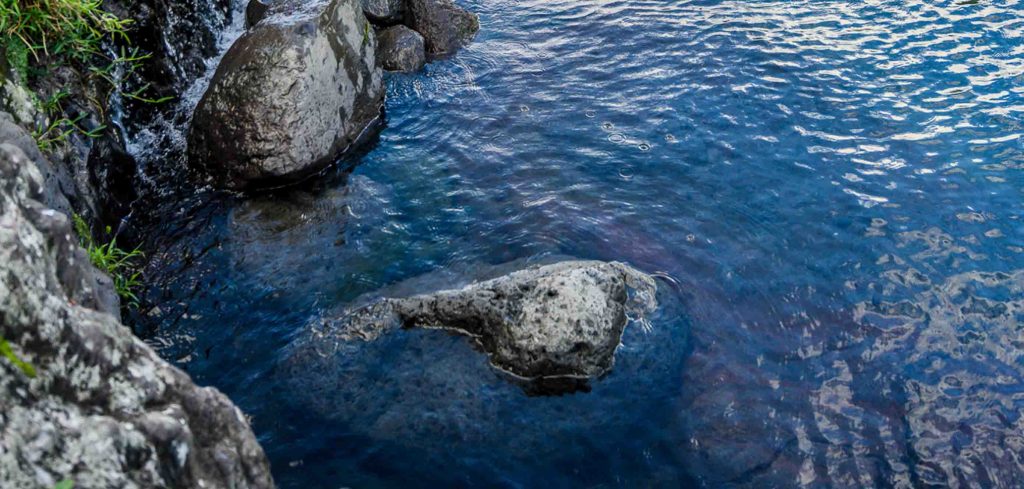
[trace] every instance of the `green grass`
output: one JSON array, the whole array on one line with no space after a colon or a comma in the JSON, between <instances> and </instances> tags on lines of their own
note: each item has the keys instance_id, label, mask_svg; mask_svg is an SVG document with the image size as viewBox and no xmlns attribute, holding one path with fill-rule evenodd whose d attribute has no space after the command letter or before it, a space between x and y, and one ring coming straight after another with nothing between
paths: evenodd
<instances>
[{"instance_id":1,"label":"green grass","mask_svg":"<svg viewBox=\"0 0 1024 489\"><path fill-rule=\"evenodd\" d=\"M139 51L138 47L128 47L131 19L122 19L102 9L102 0L0 0L0 50L18 83L27 86L30 77L43 76L56 66L68 65L80 72L83 85L93 88L80 90L85 100L79 106L88 105L100 123L96 127L86 128L83 123L88 114L65 112L63 100L69 95L64 90L40 103L40 110L48 116L49 123L32 131L42 151L51 151L75 133L90 138L99 137L106 128L108 101L113 92L139 102L156 104L168 101L171 97L153 98L144 95L151 85L145 84L133 91L120 91L121 82L134 75L150 55ZM115 41L121 46L115 49Z\"/></svg>"},{"instance_id":2,"label":"green grass","mask_svg":"<svg viewBox=\"0 0 1024 489\"><path fill-rule=\"evenodd\" d=\"M7 340L1 337L0 338L0 356L4 357L22 371L27 377L34 378L36 374L35 368L29 363L22 360L15 354L11 346Z\"/></svg>"},{"instance_id":3,"label":"green grass","mask_svg":"<svg viewBox=\"0 0 1024 489\"><path fill-rule=\"evenodd\" d=\"M136 260L144 256L138 248L128 251L118 247L115 237L105 244L98 244L93 238L88 225L79 215L73 213L72 217L75 229L79 237L81 244L86 250L90 260L95 266L109 275L114 280L115 290L120 297L128 302L129 307L138 307L138 298L134 292L141 284L140 278L142 273L137 270ZM111 231L109 226L106 230L108 235Z\"/></svg>"},{"instance_id":4,"label":"green grass","mask_svg":"<svg viewBox=\"0 0 1024 489\"><path fill-rule=\"evenodd\" d=\"M126 41L130 19L123 19L103 10L101 0L0 0L0 28L8 48L19 43L38 61L41 53L48 56L68 57L87 63L92 56L102 53L102 45L105 40L120 37Z\"/></svg>"}]
</instances>

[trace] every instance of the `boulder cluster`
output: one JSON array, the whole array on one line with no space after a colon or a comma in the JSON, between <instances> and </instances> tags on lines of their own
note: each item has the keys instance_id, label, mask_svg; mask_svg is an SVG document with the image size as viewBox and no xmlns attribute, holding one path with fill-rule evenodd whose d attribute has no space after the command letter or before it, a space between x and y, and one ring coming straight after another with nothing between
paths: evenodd
<instances>
[{"instance_id":1,"label":"boulder cluster","mask_svg":"<svg viewBox=\"0 0 1024 489\"><path fill-rule=\"evenodd\" d=\"M237 190L255 187L279 186L302 179L327 167L377 125L384 97L382 70L411 72L421 69L428 60L453 53L472 38L480 27L477 17L447 0L250 0L246 10L247 31L227 50L194 114L188 136L189 161L210 176L215 186Z\"/></svg>"}]
</instances>

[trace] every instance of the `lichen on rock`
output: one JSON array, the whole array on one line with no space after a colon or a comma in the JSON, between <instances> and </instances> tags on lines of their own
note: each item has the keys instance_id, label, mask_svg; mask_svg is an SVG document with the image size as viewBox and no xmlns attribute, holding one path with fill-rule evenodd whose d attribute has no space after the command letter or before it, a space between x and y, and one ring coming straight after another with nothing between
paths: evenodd
<instances>
[{"instance_id":1,"label":"lichen on rock","mask_svg":"<svg viewBox=\"0 0 1024 489\"><path fill-rule=\"evenodd\" d=\"M20 360L33 366L34 377L5 358L0 358L0 487L51 487L68 478L81 488L145 487L272 488L268 462L241 411L216 389L197 387L185 373L167 363L116 319L117 305L102 300L104 285L95 281L98 274L77 245L68 216L42 204L47 190L37 164L14 144L0 144L0 333Z\"/></svg>"}]
</instances>

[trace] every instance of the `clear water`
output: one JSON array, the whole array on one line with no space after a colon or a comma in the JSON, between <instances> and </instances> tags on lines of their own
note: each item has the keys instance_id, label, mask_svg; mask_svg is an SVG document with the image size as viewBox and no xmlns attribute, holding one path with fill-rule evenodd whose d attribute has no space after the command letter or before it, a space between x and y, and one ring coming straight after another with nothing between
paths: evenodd
<instances>
[{"instance_id":1,"label":"clear water","mask_svg":"<svg viewBox=\"0 0 1024 489\"><path fill-rule=\"evenodd\" d=\"M472 46L418 74L388 76L387 126L374 144L313 184L247 199L203 193L156 211L146 307L136 320L140 334L202 382L219 387L249 413L281 487L632 487L909 486L1014 487L1024 486L1024 174L1024 3L1018 0L714 1L462 0L481 17L482 30ZM584 394L533 398L496 372L465 339L437 331L403 331L368 342L348 342L326 357L302 353L301 333L322 314L409 278L440 284L488 265L555 254L626 262L660 277L659 304L649 329L628 327L613 371Z\"/></svg>"}]
</instances>

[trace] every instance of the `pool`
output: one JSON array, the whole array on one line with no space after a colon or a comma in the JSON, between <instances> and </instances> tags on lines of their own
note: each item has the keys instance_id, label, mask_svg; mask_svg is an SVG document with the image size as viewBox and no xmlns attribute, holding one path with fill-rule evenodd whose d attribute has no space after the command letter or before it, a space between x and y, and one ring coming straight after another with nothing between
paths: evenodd
<instances>
[{"instance_id":1,"label":"pool","mask_svg":"<svg viewBox=\"0 0 1024 489\"><path fill-rule=\"evenodd\" d=\"M138 333L202 384L217 386L249 414L281 487L791 487L927 486L1018 487L1024 484L1024 175L1024 2L1005 1L719 1L461 0L482 19L474 44L418 74L387 76L386 126L375 141L312 183L247 198L201 192L154 210L146 305L132 320ZM411 278L427 287L490 265L555 256L624 261L657 277L659 306L646 327L628 326L612 372L574 395L534 396L503 376L464 338L430 330L404 330L367 342L351 342L317 361L295 361L292 353L309 325L328 312Z\"/></svg>"}]
</instances>

